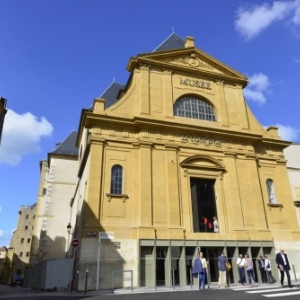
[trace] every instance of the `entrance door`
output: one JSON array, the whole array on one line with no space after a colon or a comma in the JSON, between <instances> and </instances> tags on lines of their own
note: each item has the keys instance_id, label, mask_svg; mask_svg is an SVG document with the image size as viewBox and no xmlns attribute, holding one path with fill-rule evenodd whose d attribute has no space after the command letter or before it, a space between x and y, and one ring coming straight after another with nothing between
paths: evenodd
<instances>
[{"instance_id":1,"label":"entrance door","mask_svg":"<svg viewBox=\"0 0 300 300\"><path fill-rule=\"evenodd\" d=\"M196 178L191 178L190 181L191 194L193 217L193 222L194 232L213 232L213 216L217 217L216 205L214 188L215 180L204 179Z\"/></svg>"}]
</instances>

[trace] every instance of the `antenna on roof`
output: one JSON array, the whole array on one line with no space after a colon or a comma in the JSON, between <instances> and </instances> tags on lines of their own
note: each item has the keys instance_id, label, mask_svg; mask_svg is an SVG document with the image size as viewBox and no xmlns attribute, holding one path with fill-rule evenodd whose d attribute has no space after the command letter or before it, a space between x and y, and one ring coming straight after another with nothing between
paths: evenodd
<instances>
[{"instance_id":1,"label":"antenna on roof","mask_svg":"<svg viewBox=\"0 0 300 300\"><path fill-rule=\"evenodd\" d=\"M174 33L174 27L172 27L172 33Z\"/></svg>"}]
</instances>

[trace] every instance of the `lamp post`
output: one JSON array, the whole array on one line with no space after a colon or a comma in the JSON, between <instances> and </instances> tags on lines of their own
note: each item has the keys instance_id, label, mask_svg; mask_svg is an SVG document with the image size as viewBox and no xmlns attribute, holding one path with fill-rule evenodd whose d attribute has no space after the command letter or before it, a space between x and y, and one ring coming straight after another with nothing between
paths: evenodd
<instances>
[{"instance_id":1,"label":"lamp post","mask_svg":"<svg viewBox=\"0 0 300 300\"><path fill-rule=\"evenodd\" d=\"M68 223L67 227L67 231L69 235L71 233L71 229L72 227L70 223Z\"/></svg>"}]
</instances>

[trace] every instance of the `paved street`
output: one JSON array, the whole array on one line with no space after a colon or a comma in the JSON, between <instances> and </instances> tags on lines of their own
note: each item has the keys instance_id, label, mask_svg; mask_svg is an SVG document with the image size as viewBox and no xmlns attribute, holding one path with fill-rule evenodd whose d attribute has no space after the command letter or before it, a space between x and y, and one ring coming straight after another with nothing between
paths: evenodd
<instances>
[{"instance_id":1,"label":"paved street","mask_svg":"<svg viewBox=\"0 0 300 300\"><path fill-rule=\"evenodd\" d=\"M178 290L168 289L159 289L156 291L148 289L136 289L134 292L121 290L116 290L113 295L110 291L88 292L86 295L82 292L77 294L64 292L49 293L32 291L18 287L12 288L9 286L0 286L0 299L3 300L15 299L48 300L52 299L59 300L75 299L104 300L154 300L162 299L165 300L181 300L184 298L191 300L199 300L199 297L203 297L207 300L231 299L232 300L266 300L270 298L293 300L298 300L300 295L300 284L293 287L294 288L282 287L277 284L275 285L263 285L255 288L243 287L232 287L224 289L220 289L213 287L205 291L185 289Z\"/></svg>"}]
</instances>

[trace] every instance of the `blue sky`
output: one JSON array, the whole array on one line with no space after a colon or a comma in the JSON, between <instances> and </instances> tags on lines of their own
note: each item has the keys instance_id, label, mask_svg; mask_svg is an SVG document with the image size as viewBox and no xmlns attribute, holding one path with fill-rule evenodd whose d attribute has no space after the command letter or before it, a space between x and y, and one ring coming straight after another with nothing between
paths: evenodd
<instances>
[{"instance_id":1,"label":"blue sky","mask_svg":"<svg viewBox=\"0 0 300 300\"><path fill-rule=\"evenodd\" d=\"M0 0L1 23L0 28L0 96L7 98L8 111L5 120L2 142L0 146L0 246L9 245L12 234L17 225L18 211L21 205L31 205L36 202L39 182L39 161L46 158L48 152L55 150L55 144L64 140L72 130L77 130L81 109L89 107L95 98L101 95L113 81L126 83L129 74L126 70L128 59L140 53L151 52L169 36L173 31L183 39L187 36L193 36L197 47L247 76L250 82L244 93L250 108L263 126L277 125L282 139L298 142L300 137L298 105L300 90L300 0L283 1L197 0L174 1L170 0L32 0Z\"/></svg>"}]
</instances>

